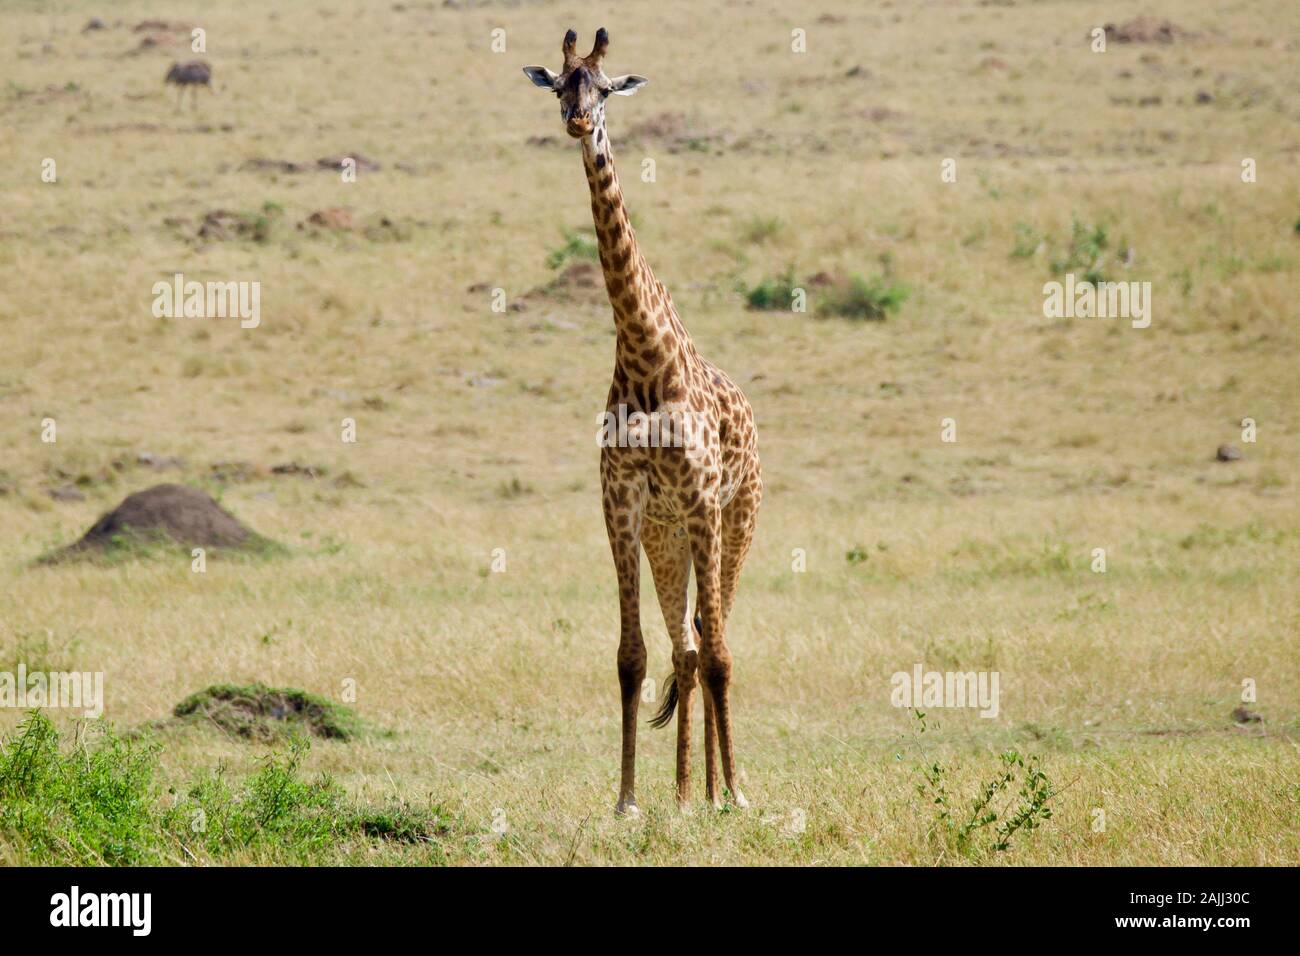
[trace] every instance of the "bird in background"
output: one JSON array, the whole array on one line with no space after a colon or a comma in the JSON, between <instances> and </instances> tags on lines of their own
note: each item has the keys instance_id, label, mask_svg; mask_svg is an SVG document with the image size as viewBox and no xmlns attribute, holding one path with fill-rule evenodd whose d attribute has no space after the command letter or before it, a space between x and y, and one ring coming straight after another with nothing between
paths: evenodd
<instances>
[{"instance_id":1,"label":"bird in background","mask_svg":"<svg viewBox=\"0 0 1300 956\"><path fill-rule=\"evenodd\" d=\"M198 88L202 86L212 91L211 76L211 67L205 62L196 60L184 63L175 62L169 69L165 79L165 84L176 84L178 88L177 109L179 111L186 87L192 90L192 106L197 109Z\"/></svg>"}]
</instances>

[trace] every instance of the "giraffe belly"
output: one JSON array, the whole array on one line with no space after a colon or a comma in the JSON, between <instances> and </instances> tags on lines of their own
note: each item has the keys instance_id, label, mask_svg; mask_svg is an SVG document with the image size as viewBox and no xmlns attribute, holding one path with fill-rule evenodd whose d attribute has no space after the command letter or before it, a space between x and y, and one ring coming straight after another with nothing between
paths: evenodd
<instances>
[{"instance_id":1,"label":"giraffe belly","mask_svg":"<svg viewBox=\"0 0 1300 956\"><path fill-rule=\"evenodd\" d=\"M644 516L648 520L661 525L677 526L685 522L682 507L680 483L685 480L685 475L666 473L665 469L648 460L644 463L647 480L647 491Z\"/></svg>"},{"instance_id":2,"label":"giraffe belly","mask_svg":"<svg viewBox=\"0 0 1300 956\"><path fill-rule=\"evenodd\" d=\"M646 468L648 484L644 515L646 519L662 525L678 526L685 524L686 512L684 502L692 488L703 486L706 482L698 472L666 476L652 466ZM725 508L734 498L742 484L744 476L739 469L724 468L717 484L719 505Z\"/></svg>"},{"instance_id":3,"label":"giraffe belly","mask_svg":"<svg viewBox=\"0 0 1300 956\"><path fill-rule=\"evenodd\" d=\"M657 524L671 526L677 526L683 524L683 520L681 514L676 507L676 502L664 497L655 498L648 498L644 515L645 519Z\"/></svg>"}]
</instances>

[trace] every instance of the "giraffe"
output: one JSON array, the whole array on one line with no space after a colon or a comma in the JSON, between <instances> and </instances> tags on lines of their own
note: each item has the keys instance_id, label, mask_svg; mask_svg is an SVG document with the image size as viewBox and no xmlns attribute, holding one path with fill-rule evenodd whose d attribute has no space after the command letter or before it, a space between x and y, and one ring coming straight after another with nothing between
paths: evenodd
<instances>
[{"instance_id":1,"label":"giraffe","mask_svg":"<svg viewBox=\"0 0 1300 956\"><path fill-rule=\"evenodd\" d=\"M672 646L673 671L665 683L664 702L650 723L661 728L677 715L676 798L683 811L690 808L692 695L698 681L702 687L707 801L721 810L717 761L735 807L748 806L738 785L729 691L733 664L725 633L742 567L750 548L763 489L752 408L736 383L698 352L662 282L658 281L641 253L626 210L605 127L604 104L609 95L631 95L648 81L637 75L607 77L601 66L609 45L608 31L601 27L588 57L576 55L577 34L569 29L562 43L563 67L559 75L540 65L523 68L532 83L557 95L566 132L580 142L602 269L616 327L615 364L605 415L623 414L641 430L628 429L626 440L603 441L600 456L602 506L618 584L620 627L617 661L622 710L621 780L615 811L619 816L639 814L634 788L638 703L646 671L646 652L640 624L640 551L645 551ZM688 613L691 572L696 576L696 613Z\"/></svg>"}]
</instances>

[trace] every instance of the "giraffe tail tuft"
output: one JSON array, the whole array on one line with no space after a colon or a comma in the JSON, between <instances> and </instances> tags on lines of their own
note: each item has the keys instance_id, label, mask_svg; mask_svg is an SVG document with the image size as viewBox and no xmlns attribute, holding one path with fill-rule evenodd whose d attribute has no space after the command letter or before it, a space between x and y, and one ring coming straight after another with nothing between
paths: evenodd
<instances>
[{"instance_id":1,"label":"giraffe tail tuft","mask_svg":"<svg viewBox=\"0 0 1300 956\"><path fill-rule=\"evenodd\" d=\"M664 700L658 712L648 721L652 727L659 729L667 725L675 711L679 697L676 676L675 672L665 679L663 691L664 695ZM702 619L697 611L694 620L694 626L697 634L702 640L703 632Z\"/></svg>"},{"instance_id":2,"label":"giraffe tail tuft","mask_svg":"<svg viewBox=\"0 0 1300 956\"><path fill-rule=\"evenodd\" d=\"M665 679L663 690L664 699L659 711L648 721L653 728L659 729L667 725L675 712L679 696L675 671Z\"/></svg>"}]
</instances>

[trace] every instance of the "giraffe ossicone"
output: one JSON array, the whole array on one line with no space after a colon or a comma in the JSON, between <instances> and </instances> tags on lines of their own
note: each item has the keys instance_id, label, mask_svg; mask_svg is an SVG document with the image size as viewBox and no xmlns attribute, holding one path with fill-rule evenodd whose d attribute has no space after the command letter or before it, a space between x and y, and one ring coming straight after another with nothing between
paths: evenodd
<instances>
[{"instance_id":1,"label":"giraffe ossicone","mask_svg":"<svg viewBox=\"0 0 1300 956\"><path fill-rule=\"evenodd\" d=\"M577 34L569 29L562 42L563 68L558 74L538 65L523 68L532 83L557 95L566 132L580 141L602 269L616 327L614 371L605 413L692 422L691 442L601 442L600 459L602 505L618 583L620 628L617 663L622 705L622 759L617 814L636 816L635 759L638 705L647 667L639 604L640 551L645 551L672 646L673 671L652 726L664 726L677 715L676 791L680 806L688 806L690 798L692 702L697 682L703 685L707 800L720 808L719 769L736 807L749 805L737 785L730 693L732 660L725 633L741 570L751 545L763 489L752 408L736 383L699 353L679 317L669 293L644 260L626 210L605 125L605 103L610 95L632 95L648 81L633 74L609 78L602 69L610 38L602 27L588 56L577 56ZM688 614L690 576L696 579L695 615Z\"/></svg>"}]
</instances>

